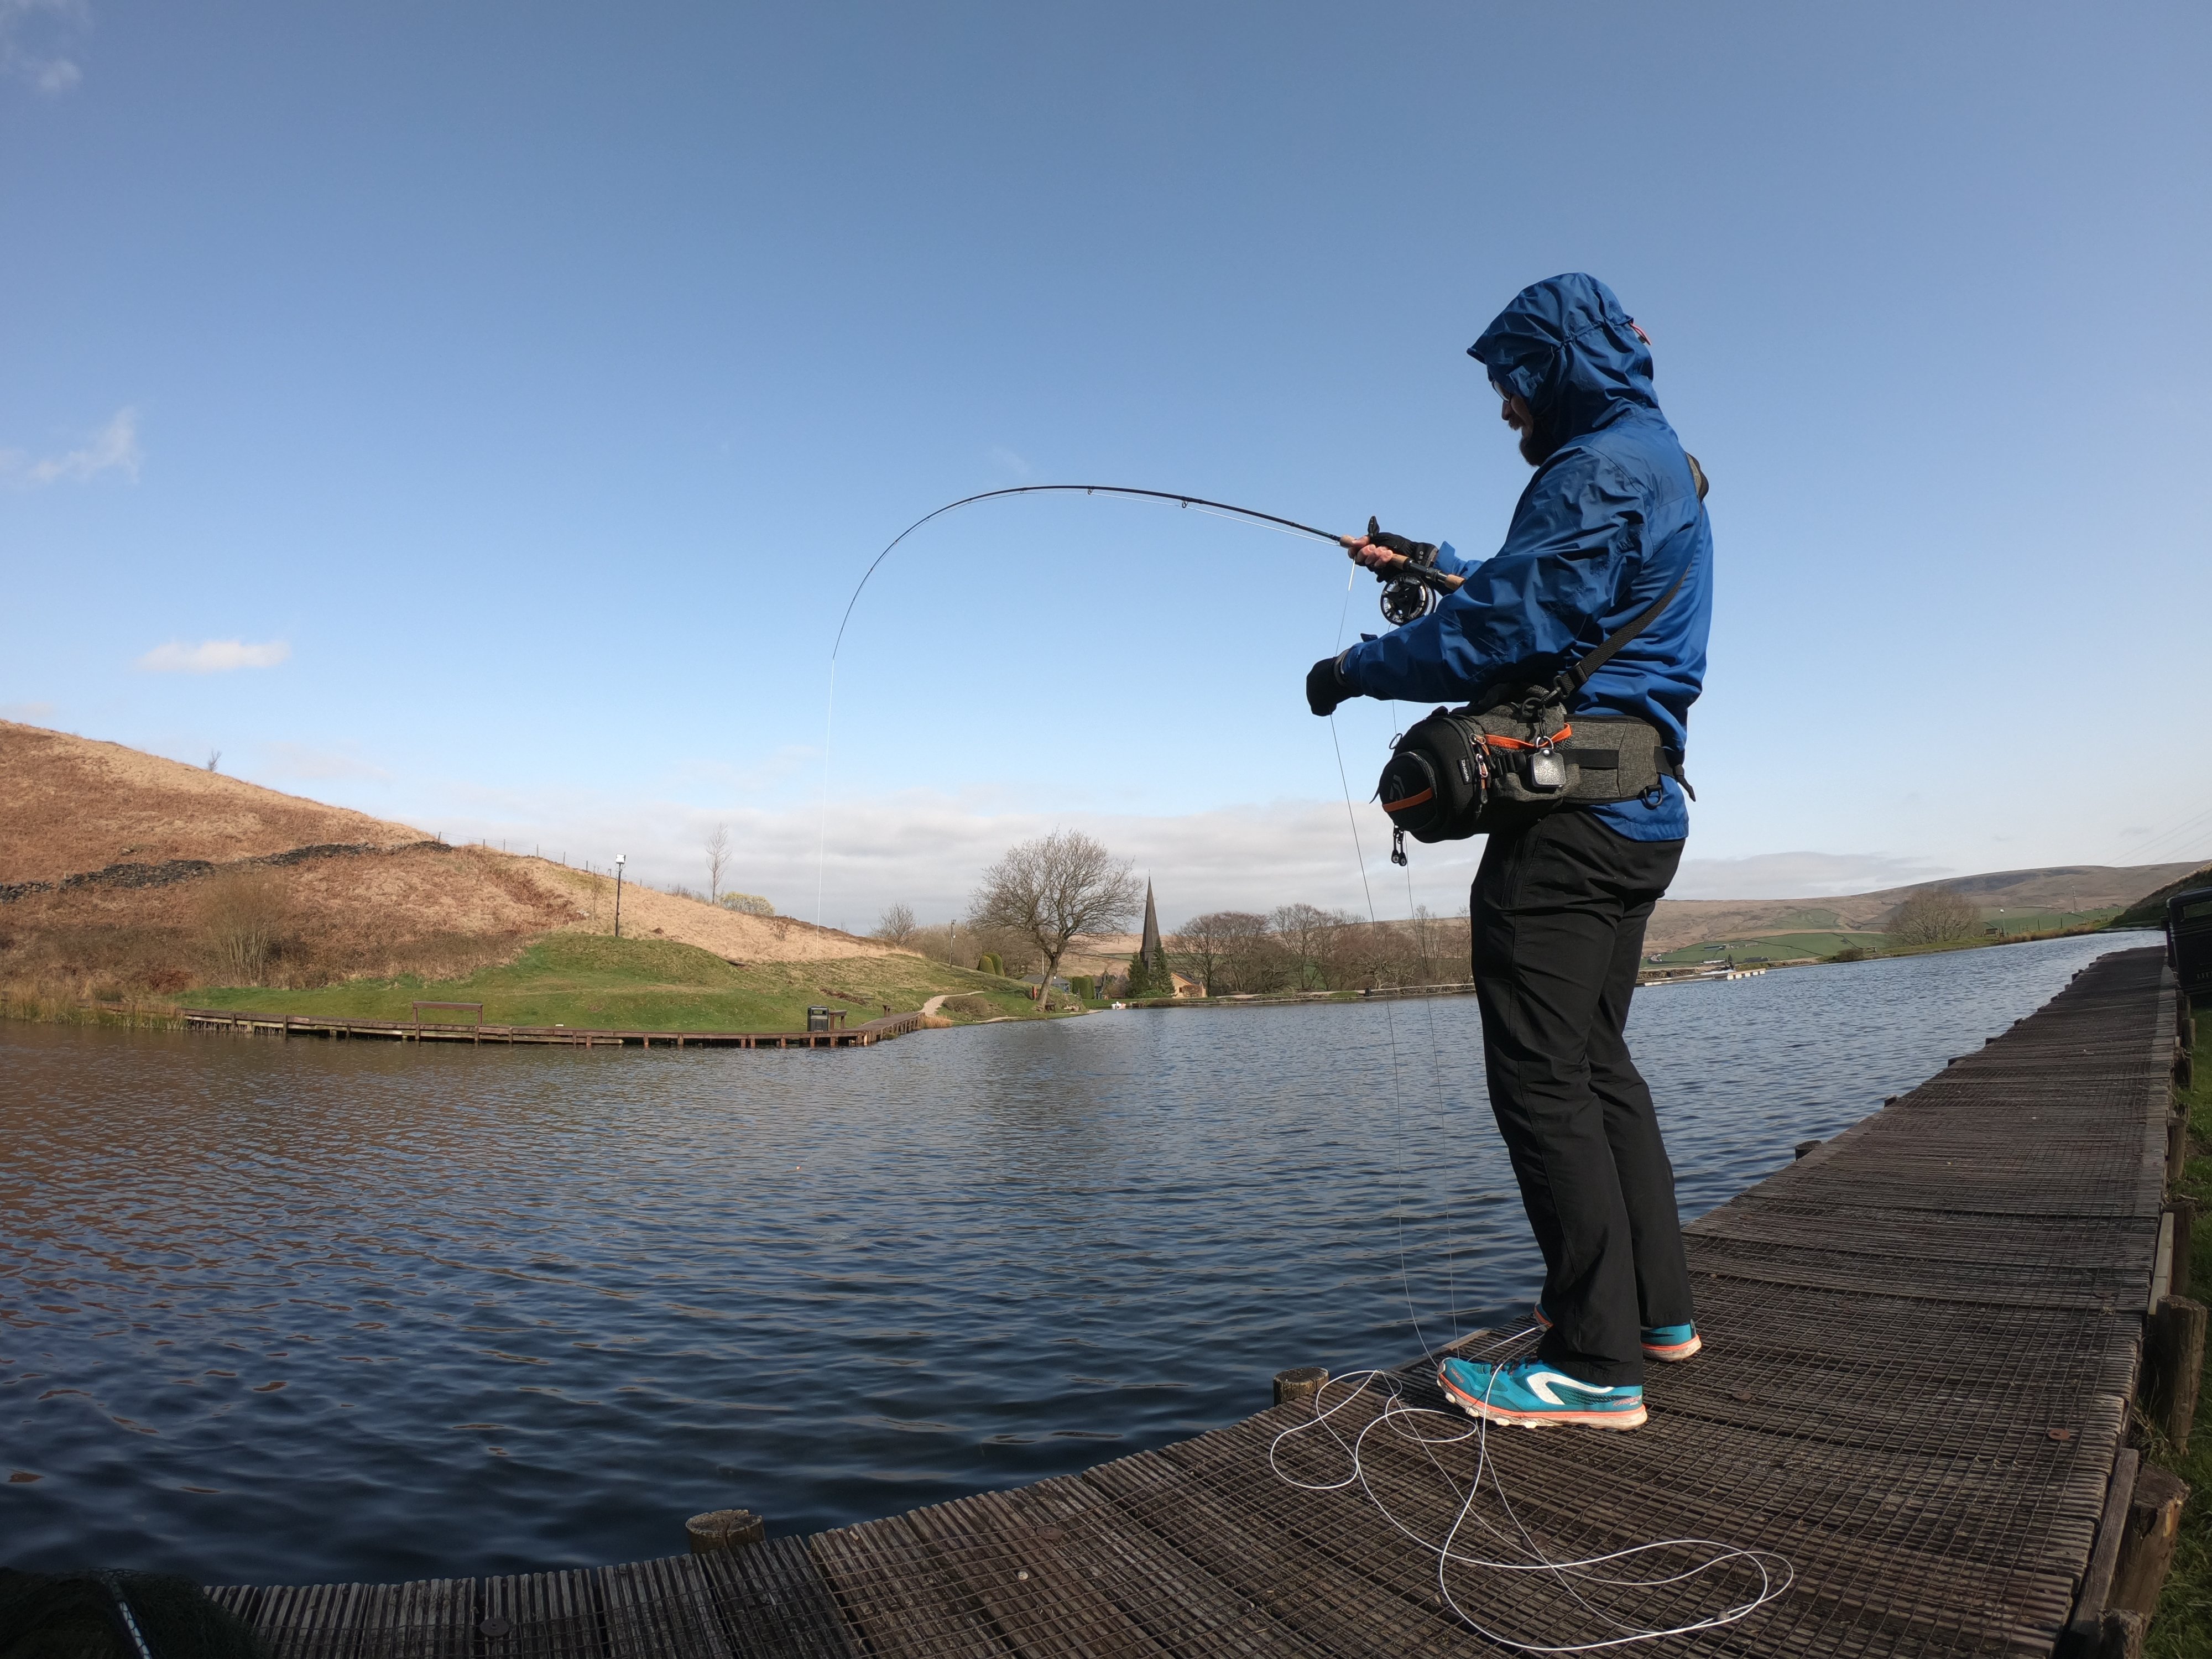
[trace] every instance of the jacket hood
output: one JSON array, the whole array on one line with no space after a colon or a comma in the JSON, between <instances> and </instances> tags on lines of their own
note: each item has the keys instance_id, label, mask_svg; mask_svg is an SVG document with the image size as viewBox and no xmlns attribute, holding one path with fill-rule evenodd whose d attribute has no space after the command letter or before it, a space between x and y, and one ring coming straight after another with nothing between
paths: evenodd
<instances>
[{"instance_id":1,"label":"jacket hood","mask_svg":"<svg viewBox=\"0 0 2212 1659\"><path fill-rule=\"evenodd\" d=\"M1659 410L1651 381L1652 356L1610 288L1587 274L1570 272L1525 287L1491 324L1468 353L1486 367L1494 383L1524 398L1555 442L1565 442L1610 424L1632 409Z\"/></svg>"}]
</instances>

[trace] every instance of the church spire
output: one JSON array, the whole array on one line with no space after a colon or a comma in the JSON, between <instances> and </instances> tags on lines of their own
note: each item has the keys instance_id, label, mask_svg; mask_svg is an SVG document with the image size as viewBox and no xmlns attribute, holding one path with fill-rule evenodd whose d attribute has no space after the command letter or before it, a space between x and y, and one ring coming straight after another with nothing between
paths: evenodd
<instances>
[{"instance_id":1,"label":"church spire","mask_svg":"<svg viewBox=\"0 0 2212 1659\"><path fill-rule=\"evenodd\" d=\"M1152 884L1148 877L1140 951L1140 957L1148 975L1159 974L1164 977L1164 953L1158 926Z\"/></svg>"}]
</instances>

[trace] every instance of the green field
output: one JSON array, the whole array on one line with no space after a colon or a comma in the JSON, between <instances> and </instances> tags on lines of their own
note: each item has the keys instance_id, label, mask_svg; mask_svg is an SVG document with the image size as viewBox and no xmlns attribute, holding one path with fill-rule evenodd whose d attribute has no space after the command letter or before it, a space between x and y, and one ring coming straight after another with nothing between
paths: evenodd
<instances>
[{"instance_id":1,"label":"green field","mask_svg":"<svg viewBox=\"0 0 2212 1659\"><path fill-rule=\"evenodd\" d=\"M1882 947L1887 936L1879 933L1825 931L1744 937L1681 947L1655 958L1666 965L1686 965L1729 956L1740 965L1796 958L1831 957L1850 945L1877 950Z\"/></svg>"},{"instance_id":2,"label":"green field","mask_svg":"<svg viewBox=\"0 0 2212 1659\"><path fill-rule=\"evenodd\" d=\"M1903 946L1893 945L1887 934L1875 931L1844 931L1833 910L1803 909L1781 919L1785 926L1794 924L1800 930L1740 936L1683 946L1650 959L1670 966L1690 965L1728 957L1740 965L1807 957L1827 958L1847 948L1857 947L1873 955L1905 955L1997 943L2007 938L2027 934L2048 934L2100 926L2121 914L2116 907L2080 911L2015 910L1984 913L1984 932L1972 938L1936 945Z\"/></svg>"},{"instance_id":3,"label":"green field","mask_svg":"<svg viewBox=\"0 0 2212 1659\"><path fill-rule=\"evenodd\" d=\"M485 1024L661 1030L799 1030L809 1005L845 1008L855 1026L888 1012L913 1012L935 994L952 994L961 1000L942 1011L956 1021L1035 1017L1035 1006L1018 981L902 955L734 966L705 951L672 941L559 932L537 941L514 962L455 980L356 980L307 991L248 987L194 990L182 1000L194 1006L369 1019L409 1019L414 1000L482 1002Z\"/></svg>"}]
</instances>

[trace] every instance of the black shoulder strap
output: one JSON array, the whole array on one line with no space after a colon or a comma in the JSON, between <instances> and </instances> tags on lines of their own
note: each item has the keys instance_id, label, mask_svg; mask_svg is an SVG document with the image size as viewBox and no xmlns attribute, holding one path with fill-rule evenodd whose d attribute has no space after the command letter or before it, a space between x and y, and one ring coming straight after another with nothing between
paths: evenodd
<instances>
[{"instance_id":1,"label":"black shoulder strap","mask_svg":"<svg viewBox=\"0 0 2212 1659\"><path fill-rule=\"evenodd\" d=\"M1594 674L1659 617L1686 580L1695 556L1694 547L1691 556L1666 592L1645 611L1619 629L1589 653L1563 668L1553 682L1556 698L1562 702L1571 701Z\"/></svg>"}]
</instances>

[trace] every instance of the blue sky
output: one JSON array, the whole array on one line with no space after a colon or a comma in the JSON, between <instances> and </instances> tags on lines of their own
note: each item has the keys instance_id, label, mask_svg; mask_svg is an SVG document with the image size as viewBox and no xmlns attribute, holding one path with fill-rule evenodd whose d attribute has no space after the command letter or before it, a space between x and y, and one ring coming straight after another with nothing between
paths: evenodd
<instances>
[{"instance_id":1,"label":"blue sky","mask_svg":"<svg viewBox=\"0 0 2212 1659\"><path fill-rule=\"evenodd\" d=\"M0 0L0 714L133 744L436 830L703 883L696 843L719 821L738 840L735 884L857 927L895 898L945 915L1008 842L1059 823L1085 825L1153 872L1170 920L1215 904L1362 903L1329 730L1303 710L1304 668L1376 614L1329 549L1170 509L1082 499L989 504L942 520L898 550L860 602L842 654L823 827L827 650L858 573L907 522L953 496L1016 482L1102 481L1191 491L1331 526L1385 526L1487 551L1525 476L1464 346L1523 283L1577 268L1607 279L1654 337L1662 400L1711 477L1720 579L1709 690L1693 717L1688 896L1850 890L1952 871L2212 856L2204 724L2207 212L2212 21L2188 6L160 6ZM1379 811L1360 806L1381 910L1462 903L1472 846L1419 851L1412 884L1379 863ZM1358 800L1404 710L1362 703L1337 722Z\"/></svg>"}]
</instances>

